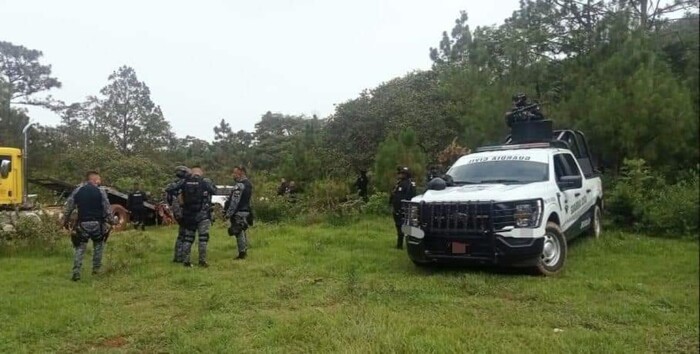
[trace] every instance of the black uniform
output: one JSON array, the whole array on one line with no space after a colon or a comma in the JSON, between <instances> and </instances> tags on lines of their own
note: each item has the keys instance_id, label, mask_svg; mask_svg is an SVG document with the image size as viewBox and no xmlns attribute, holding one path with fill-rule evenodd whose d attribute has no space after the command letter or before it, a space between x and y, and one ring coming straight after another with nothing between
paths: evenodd
<instances>
[{"instance_id":1,"label":"black uniform","mask_svg":"<svg viewBox=\"0 0 700 354\"><path fill-rule=\"evenodd\" d=\"M397 248L402 248L404 236L401 229L404 219L404 214L402 206L402 201L412 199L416 194L415 183L410 178L406 177L398 180L390 196L390 202L392 206L394 220L397 232Z\"/></svg>"},{"instance_id":2,"label":"black uniform","mask_svg":"<svg viewBox=\"0 0 700 354\"><path fill-rule=\"evenodd\" d=\"M358 194L363 200L367 201L368 195L368 188L369 180L366 174L365 173L361 173L358 177L355 183L355 187L357 188L358 192Z\"/></svg>"},{"instance_id":3,"label":"black uniform","mask_svg":"<svg viewBox=\"0 0 700 354\"><path fill-rule=\"evenodd\" d=\"M142 190L136 190L128 195L128 200L127 204L129 208L131 215L131 220L133 224L135 229L140 225L141 229L145 231L145 216L146 210L144 204L147 200L146 195Z\"/></svg>"}]
</instances>

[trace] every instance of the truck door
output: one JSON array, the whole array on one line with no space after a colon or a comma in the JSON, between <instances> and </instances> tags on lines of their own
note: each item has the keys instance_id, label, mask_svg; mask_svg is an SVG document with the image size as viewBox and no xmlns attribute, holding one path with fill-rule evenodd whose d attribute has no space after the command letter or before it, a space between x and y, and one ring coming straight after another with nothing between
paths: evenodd
<instances>
[{"instance_id":1,"label":"truck door","mask_svg":"<svg viewBox=\"0 0 700 354\"><path fill-rule=\"evenodd\" d=\"M567 235L567 237L574 236L580 231L577 222L586 210L586 196L583 192L583 176L573 156L569 153L562 153L554 156L554 164L555 174L559 188L557 195L558 201L564 214L561 220L563 230ZM563 184L565 177L578 177L578 182L565 186Z\"/></svg>"}]
</instances>

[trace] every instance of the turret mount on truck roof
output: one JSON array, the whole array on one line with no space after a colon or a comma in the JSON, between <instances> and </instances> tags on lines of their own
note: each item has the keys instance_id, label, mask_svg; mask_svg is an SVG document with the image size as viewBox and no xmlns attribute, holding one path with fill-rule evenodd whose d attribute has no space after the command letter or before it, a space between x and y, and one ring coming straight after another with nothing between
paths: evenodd
<instances>
[{"instance_id":1,"label":"turret mount on truck roof","mask_svg":"<svg viewBox=\"0 0 700 354\"><path fill-rule=\"evenodd\" d=\"M585 175L591 175L598 172L589 149L586 137L581 131L568 129L560 130L554 130L552 120L545 118L536 105L528 105L521 98L520 106L515 105L512 111L506 114L506 122L512 132L505 138L505 145L480 147L477 151L481 151L532 148L558 148L570 150L578 161Z\"/></svg>"}]
</instances>

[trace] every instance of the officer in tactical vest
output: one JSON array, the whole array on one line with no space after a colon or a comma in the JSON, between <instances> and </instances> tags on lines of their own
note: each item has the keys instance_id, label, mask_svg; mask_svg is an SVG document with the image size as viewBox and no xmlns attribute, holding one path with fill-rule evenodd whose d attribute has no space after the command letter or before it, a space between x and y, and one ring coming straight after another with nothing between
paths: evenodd
<instances>
[{"instance_id":1,"label":"officer in tactical vest","mask_svg":"<svg viewBox=\"0 0 700 354\"><path fill-rule=\"evenodd\" d=\"M185 166L178 166L175 170L175 175L177 180L173 182L166 188L166 200L173 214L173 215L179 226L174 248L174 255L173 262L178 263L183 263L182 245L184 238L185 230L182 215L182 201L179 192L176 188L179 183L183 183L184 179L191 175L190 169ZM172 192L167 192L169 189Z\"/></svg>"},{"instance_id":2,"label":"officer in tactical vest","mask_svg":"<svg viewBox=\"0 0 700 354\"><path fill-rule=\"evenodd\" d=\"M416 194L416 187L415 182L412 181L409 168L407 167L399 167L397 170L397 182L390 196L390 203L392 206L394 220L397 232L397 238L396 249L403 249L403 245L404 235L401 229L404 218L404 213L402 205L402 201L412 199Z\"/></svg>"},{"instance_id":3,"label":"officer in tactical vest","mask_svg":"<svg viewBox=\"0 0 700 354\"><path fill-rule=\"evenodd\" d=\"M506 113L505 119L506 125L510 128L515 122L534 121L543 120L544 116L540 110L539 105L529 103L526 94L521 93L512 96L512 101L513 105L511 111Z\"/></svg>"},{"instance_id":4,"label":"officer in tactical vest","mask_svg":"<svg viewBox=\"0 0 700 354\"><path fill-rule=\"evenodd\" d=\"M175 185L166 189L166 192L180 194L182 201L182 224L184 229L182 247L183 263L185 267L192 267L190 260L191 248L196 236L198 235L199 266L208 267L208 264L206 260L207 246L211 224L211 197L216 193L216 189L211 181L203 177L203 171L200 167L196 166L191 168L191 174Z\"/></svg>"},{"instance_id":5,"label":"officer in tactical vest","mask_svg":"<svg viewBox=\"0 0 700 354\"><path fill-rule=\"evenodd\" d=\"M128 195L127 202L131 218L132 223L135 230L140 226L141 230L145 232L145 216L146 210L144 204L147 200L146 193L142 191L140 184L136 183L135 182L133 191Z\"/></svg>"},{"instance_id":6,"label":"officer in tactical vest","mask_svg":"<svg viewBox=\"0 0 700 354\"><path fill-rule=\"evenodd\" d=\"M94 252L93 256L92 273L96 275L101 267L104 244L109 233L110 224L114 224L114 219L109 201L105 192L99 188L101 181L99 174L94 171L89 171L86 175L86 182L82 184L72 192L68 199L63 213L64 217L64 227L69 228L70 216L77 206L78 212L78 220L71 238L75 251L72 273L72 281L80 281L83 257L89 240L93 241Z\"/></svg>"},{"instance_id":7,"label":"officer in tactical vest","mask_svg":"<svg viewBox=\"0 0 700 354\"><path fill-rule=\"evenodd\" d=\"M236 182L228 201L227 200L226 216L230 221L230 226L228 230L229 236L235 236L237 240L238 255L235 259L245 259L247 255L247 240L246 231L253 223L253 215L250 201L251 201L253 190L253 185L247 177L247 172L244 166L236 166L233 171L233 175Z\"/></svg>"}]
</instances>

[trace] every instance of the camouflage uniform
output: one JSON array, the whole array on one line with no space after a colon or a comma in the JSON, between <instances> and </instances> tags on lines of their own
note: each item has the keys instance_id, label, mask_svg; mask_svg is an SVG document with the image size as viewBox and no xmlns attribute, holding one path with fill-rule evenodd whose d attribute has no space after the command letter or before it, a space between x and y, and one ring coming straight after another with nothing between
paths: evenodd
<instances>
[{"instance_id":1,"label":"camouflage uniform","mask_svg":"<svg viewBox=\"0 0 700 354\"><path fill-rule=\"evenodd\" d=\"M250 202L253 190L253 186L247 178L243 178L235 185L227 203L226 216L230 221L230 226L228 232L230 236L235 236L237 241L237 246L239 254L238 259L246 258L247 252L247 238L246 231L252 224L252 212Z\"/></svg>"},{"instance_id":2,"label":"camouflage uniform","mask_svg":"<svg viewBox=\"0 0 700 354\"><path fill-rule=\"evenodd\" d=\"M185 200L182 206L182 215L178 237L181 241L179 249L181 258L185 266L190 266L191 248L196 236L198 235L198 241L199 261L200 265L206 266L207 247L211 222L211 196L216 193L216 189L211 181L198 176L192 177L191 176L177 182L177 183L168 187L165 191L172 194L182 192L185 196ZM198 189L202 194L195 197L196 202L188 202L187 189L189 183L195 183L195 179L199 185Z\"/></svg>"},{"instance_id":3,"label":"camouflage uniform","mask_svg":"<svg viewBox=\"0 0 700 354\"><path fill-rule=\"evenodd\" d=\"M184 236L185 230L183 225L182 214L182 208L177 194L174 195L168 192L168 203L175 219L178 223L178 232L175 243L174 248L174 253L173 262L179 263L183 262L182 244ZM168 189L175 188L179 181L171 183L168 187Z\"/></svg>"},{"instance_id":4,"label":"camouflage uniform","mask_svg":"<svg viewBox=\"0 0 700 354\"><path fill-rule=\"evenodd\" d=\"M114 222L112 209L105 191L99 188L101 203L98 205L90 205L90 207L102 209L94 212L100 217L87 218L83 215L80 215L81 200L76 201L76 197L81 190L86 187L87 183L83 183L74 190L68 198L63 213L66 225L77 205L79 209L78 221L75 226L71 238L75 251L72 272L74 281L80 279L83 258L86 250L88 241L92 239L94 250L92 268L93 275L97 273L101 267L105 243L111 228L111 223Z\"/></svg>"}]
</instances>

